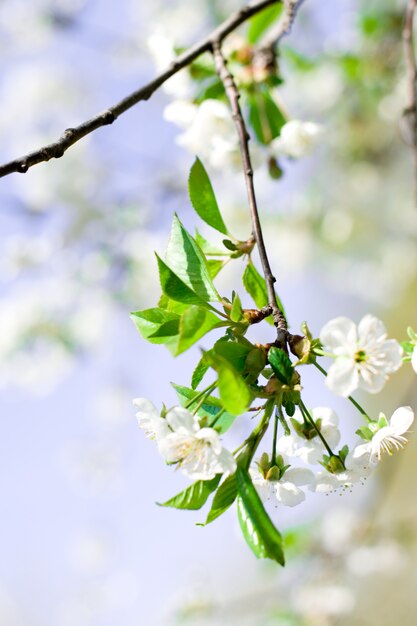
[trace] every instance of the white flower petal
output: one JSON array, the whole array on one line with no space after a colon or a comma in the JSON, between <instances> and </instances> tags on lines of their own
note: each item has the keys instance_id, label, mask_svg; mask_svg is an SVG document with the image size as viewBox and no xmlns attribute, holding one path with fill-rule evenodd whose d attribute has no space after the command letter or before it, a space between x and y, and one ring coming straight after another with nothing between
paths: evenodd
<instances>
[{"instance_id":1,"label":"white flower petal","mask_svg":"<svg viewBox=\"0 0 417 626\"><path fill-rule=\"evenodd\" d=\"M193 122L197 113L198 107L187 100L175 100L166 106L163 112L163 116L165 120L174 123L181 128L185 129L189 127Z\"/></svg>"},{"instance_id":2,"label":"white flower petal","mask_svg":"<svg viewBox=\"0 0 417 626\"><path fill-rule=\"evenodd\" d=\"M165 419L161 418L153 403L144 398L137 398L133 400L134 406L139 409L136 415L139 426L144 430L145 434L148 438L158 440L171 432L169 427Z\"/></svg>"},{"instance_id":3,"label":"white flower petal","mask_svg":"<svg viewBox=\"0 0 417 626\"><path fill-rule=\"evenodd\" d=\"M305 500L305 493L298 487L294 483L290 482L283 482L279 482L273 483L275 496L277 500L286 506L292 507L299 504Z\"/></svg>"},{"instance_id":4,"label":"white flower petal","mask_svg":"<svg viewBox=\"0 0 417 626\"><path fill-rule=\"evenodd\" d=\"M174 432L188 435L197 432L199 428L198 420L197 416L193 416L188 410L183 407L177 406L168 411L166 417L167 422Z\"/></svg>"},{"instance_id":5,"label":"white flower petal","mask_svg":"<svg viewBox=\"0 0 417 626\"><path fill-rule=\"evenodd\" d=\"M306 468L296 467L292 468L289 468L285 473L283 478L286 483L290 482L297 486L302 486L309 485L314 483L315 477L314 473L310 470Z\"/></svg>"},{"instance_id":6,"label":"white flower petal","mask_svg":"<svg viewBox=\"0 0 417 626\"><path fill-rule=\"evenodd\" d=\"M221 452L222 448L221 444L220 437L217 431L212 428L202 428L197 432L195 436L197 439L201 439L205 441L209 445L210 445L214 453L218 455Z\"/></svg>"},{"instance_id":7,"label":"white flower petal","mask_svg":"<svg viewBox=\"0 0 417 626\"><path fill-rule=\"evenodd\" d=\"M400 368L402 364L403 350L399 343L393 339L391 340L387 340L383 343L382 348L384 355L385 367L385 371L390 373L396 371Z\"/></svg>"},{"instance_id":8,"label":"white flower petal","mask_svg":"<svg viewBox=\"0 0 417 626\"><path fill-rule=\"evenodd\" d=\"M358 328L358 336L359 344L364 347L368 344L372 344L376 342L381 339L385 338L387 333L383 322L371 314L366 314L359 323Z\"/></svg>"},{"instance_id":9,"label":"white flower petal","mask_svg":"<svg viewBox=\"0 0 417 626\"><path fill-rule=\"evenodd\" d=\"M359 383L358 386L369 393L379 393L382 389L388 377L385 373L380 371L375 371L372 367L372 369L365 367L360 369Z\"/></svg>"},{"instance_id":10,"label":"white flower petal","mask_svg":"<svg viewBox=\"0 0 417 626\"><path fill-rule=\"evenodd\" d=\"M142 413L153 414L159 417L159 413L156 408L154 404L149 400L145 398L135 398L133 401L133 405Z\"/></svg>"},{"instance_id":11,"label":"white flower petal","mask_svg":"<svg viewBox=\"0 0 417 626\"><path fill-rule=\"evenodd\" d=\"M184 457L190 446L190 438L188 434L169 433L169 434L158 442L158 448L160 453L164 458L167 463L174 463L179 461Z\"/></svg>"},{"instance_id":12,"label":"white flower petal","mask_svg":"<svg viewBox=\"0 0 417 626\"><path fill-rule=\"evenodd\" d=\"M279 438L277 445L277 453L284 454L290 457L297 456L297 452L299 448L299 443L300 437L294 434L289 435L285 435Z\"/></svg>"},{"instance_id":13,"label":"white flower petal","mask_svg":"<svg viewBox=\"0 0 417 626\"><path fill-rule=\"evenodd\" d=\"M390 427L391 427L396 435L401 435L408 431L414 420L414 413L410 406L405 407L401 407L395 410L389 422Z\"/></svg>"},{"instance_id":14,"label":"white flower petal","mask_svg":"<svg viewBox=\"0 0 417 626\"><path fill-rule=\"evenodd\" d=\"M312 410L312 415L314 420L321 419L321 423L322 427L327 426L337 426L339 422L339 419L335 411L328 407L317 407Z\"/></svg>"},{"instance_id":15,"label":"white flower petal","mask_svg":"<svg viewBox=\"0 0 417 626\"><path fill-rule=\"evenodd\" d=\"M233 474L236 470L237 466L236 461L231 452L223 448L218 455L218 467L220 471L217 471L227 475Z\"/></svg>"},{"instance_id":16,"label":"white flower petal","mask_svg":"<svg viewBox=\"0 0 417 626\"><path fill-rule=\"evenodd\" d=\"M359 374L355 363L353 359L339 358L333 363L329 369L327 378L326 379L326 386L337 395L347 397L358 387L359 379Z\"/></svg>"},{"instance_id":17,"label":"white flower petal","mask_svg":"<svg viewBox=\"0 0 417 626\"><path fill-rule=\"evenodd\" d=\"M346 317L340 316L328 322L322 329L320 333L320 340L326 349L337 354L346 354L346 350L353 353L356 349L357 338L356 327L353 321Z\"/></svg>"}]
</instances>

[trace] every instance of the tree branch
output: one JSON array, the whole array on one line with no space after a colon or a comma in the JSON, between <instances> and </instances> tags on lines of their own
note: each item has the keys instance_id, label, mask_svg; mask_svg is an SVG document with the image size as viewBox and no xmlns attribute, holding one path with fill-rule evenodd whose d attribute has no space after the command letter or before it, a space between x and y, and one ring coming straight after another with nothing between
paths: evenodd
<instances>
[{"instance_id":1,"label":"tree branch","mask_svg":"<svg viewBox=\"0 0 417 626\"><path fill-rule=\"evenodd\" d=\"M283 37L290 33L298 11L305 0L283 0L283 11L281 16L275 27L269 32L263 40L261 45L255 53L258 58L263 60L262 63L264 67L275 69L276 64L277 48Z\"/></svg>"},{"instance_id":2,"label":"tree branch","mask_svg":"<svg viewBox=\"0 0 417 626\"><path fill-rule=\"evenodd\" d=\"M415 200L417 206L417 68L414 41L414 18L417 7L417 0L408 0L403 31L403 40L406 71L407 93L406 107L403 112L403 116L408 123L411 139L410 143L414 153L415 187L415 192L416 196Z\"/></svg>"},{"instance_id":3,"label":"tree branch","mask_svg":"<svg viewBox=\"0 0 417 626\"><path fill-rule=\"evenodd\" d=\"M167 69L147 84L129 95L103 112L76 127L66 129L62 135L57 141L0 166L0 178L14 172L23 173L36 164L47 161L53 158L60 158L73 145L83 138L101 127L111 124L121 115L141 101L147 100L171 77L181 70L189 65L197 58L204 53L211 50L214 41L221 42L233 31L250 18L270 6L283 0L253 0L226 20L204 39L177 57Z\"/></svg>"},{"instance_id":4,"label":"tree branch","mask_svg":"<svg viewBox=\"0 0 417 626\"><path fill-rule=\"evenodd\" d=\"M277 329L277 344L286 349L287 329L287 324L283 313L278 305L274 287L276 280L272 273L264 242L259 216L253 180L253 170L249 148L249 136L239 103L240 95L232 75L228 69L226 61L221 50L221 42L218 40L213 42L213 54L217 72L223 84L231 107L233 119L237 130L247 191L253 231L257 246L267 287L269 304L272 310L273 319Z\"/></svg>"}]
</instances>

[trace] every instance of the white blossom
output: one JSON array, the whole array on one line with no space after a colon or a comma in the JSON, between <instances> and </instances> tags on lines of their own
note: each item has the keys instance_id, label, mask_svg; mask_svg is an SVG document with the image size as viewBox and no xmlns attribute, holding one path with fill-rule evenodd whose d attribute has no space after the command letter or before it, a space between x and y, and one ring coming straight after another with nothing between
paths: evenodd
<instances>
[{"instance_id":1,"label":"white blossom","mask_svg":"<svg viewBox=\"0 0 417 626\"><path fill-rule=\"evenodd\" d=\"M277 449L280 453L293 457L298 457L308 464L318 463L321 459L325 450L322 442L317 435L308 440L293 431L290 435L281 437L278 442ZM329 408L325 407L317 407L311 411L312 417L314 421L320 420L320 431L332 450L338 445L340 440L340 432L338 428L339 419L335 412ZM293 417L300 423L303 421L301 413L298 408Z\"/></svg>"},{"instance_id":2,"label":"white blossom","mask_svg":"<svg viewBox=\"0 0 417 626\"><path fill-rule=\"evenodd\" d=\"M382 322L372 315L365 315L357 326L349 319L345 317L339 317L332 320L323 327L320 334L320 338L325 350L330 352L335 361L330 367L326 381L327 386L336 394L347 397L359 387L371 393L379 393L387 379L389 374L399 369L402 363L402 348L396 340L388 340L386 330Z\"/></svg>"},{"instance_id":3,"label":"white blossom","mask_svg":"<svg viewBox=\"0 0 417 626\"><path fill-rule=\"evenodd\" d=\"M293 468L287 469L282 477L278 480L265 477L258 465L253 465L250 470L252 481L261 498L265 501L271 498L286 506L294 507L305 500L305 493L300 487L314 483L314 475L311 470L304 468Z\"/></svg>"},{"instance_id":4,"label":"white blossom","mask_svg":"<svg viewBox=\"0 0 417 626\"><path fill-rule=\"evenodd\" d=\"M229 108L225 103L214 99L207 99L198 106L194 112L189 108L190 122L184 133L180 134L176 139L177 143L193 154L197 154L215 168L221 168L228 165L240 165L240 155L238 147L238 140ZM170 105L165 115L184 127L185 119L185 109L184 104Z\"/></svg>"},{"instance_id":5,"label":"white blossom","mask_svg":"<svg viewBox=\"0 0 417 626\"><path fill-rule=\"evenodd\" d=\"M382 452L386 452L391 455L394 450L399 450L407 443L407 439L404 435L408 431L414 420L414 413L411 407L401 407L395 410L389 421L375 432L371 440L367 443L360 444L347 456L347 462L358 465L366 456L368 459L368 464L376 463L376 459L380 460ZM380 421L384 419L383 414L380 414Z\"/></svg>"},{"instance_id":6,"label":"white blossom","mask_svg":"<svg viewBox=\"0 0 417 626\"><path fill-rule=\"evenodd\" d=\"M146 436L151 439L155 439L157 441L171 432L165 419L162 418L155 407L152 402L144 398L137 398L132 401L134 405L138 410L136 417L139 425L144 431Z\"/></svg>"},{"instance_id":7,"label":"white blossom","mask_svg":"<svg viewBox=\"0 0 417 626\"><path fill-rule=\"evenodd\" d=\"M318 136L323 132L319 125L312 122L305 122L298 120L289 120L281 129L279 137L273 140L270 147L272 152L276 157L285 156L297 159L306 156L310 154Z\"/></svg>"},{"instance_id":8,"label":"white blossom","mask_svg":"<svg viewBox=\"0 0 417 626\"><path fill-rule=\"evenodd\" d=\"M316 474L314 484L311 485L310 489L318 493L325 493L323 494L333 493L339 490L345 491L352 488L353 485L359 482L363 479L362 473L358 470L348 470L335 474L333 474L327 471L321 471Z\"/></svg>"},{"instance_id":9,"label":"white blossom","mask_svg":"<svg viewBox=\"0 0 417 626\"><path fill-rule=\"evenodd\" d=\"M175 45L173 40L163 32L155 32L147 40L148 47L155 63L157 71L163 71L167 69L172 62L174 62L177 56L175 49ZM167 93L178 98L185 98L192 94L192 83L187 70L185 69L178 72L165 82L162 89Z\"/></svg>"},{"instance_id":10,"label":"white blossom","mask_svg":"<svg viewBox=\"0 0 417 626\"><path fill-rule=\"evenodd\" d=\"M165 107L163 114L164 120L171 122L184 129L190 127L196 116L198 111L198 106L187 100L182 100L178 99L173 101Z\"/></svg>"},{"instance_id":11,"label":"white blossom","mask_svg":"<svg viewBox=\"0 0 417 626\"><path fill-rule=\"evenodd\" d=\"M236 462L231 453L222 447L219 435L213 428L200 428L198 417L190 413L187 409L178 406L169 410L166 415L166 421L172 431L158 440L158 448L167 463L178 463L185 475L194 480L209 480L214 478L216 474L232 474L236 469Z\"/></svg>"},{"instance_id":12,"label":"white blossom","mask_svg":"<svg viewBox=\"0 0 417 626\"><path fill-rule=\"evenodd\" d=\"M312 585L299 588L293 593L293 604L296 611L304 616L308 617L308 623L319 623L323 624L325 618L330 617L335 618L349 613L354 609L355 601L352 591L346 587L328 584L330 585Z\"/></svg>"}]
</instances>

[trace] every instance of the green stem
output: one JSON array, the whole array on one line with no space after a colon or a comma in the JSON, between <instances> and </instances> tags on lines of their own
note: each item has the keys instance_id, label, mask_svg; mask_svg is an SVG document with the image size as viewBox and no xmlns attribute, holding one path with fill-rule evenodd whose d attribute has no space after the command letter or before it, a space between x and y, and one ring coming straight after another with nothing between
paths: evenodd
<instances>
[{"instance_id":1,"label":"green stem","mask_svg":"<svg viewBox=\"0 0 417 626\"><path fill-rule=\"evenodd\" d=\"M213 420L209 425L210 428L213 428L219 419L225 412L225 408L222 408L215 416Z\"/></svg>"},{"instance_id":2,"label":"green stem","mask_svg":"<svg viewBox=\"0 0 417 626\"><path fill-rule=\"evenodd\" d=\"M278 413L278 408L277 408L275 413L274 430L273 437L272 452L271 461L271 465L276 465L276 452L277 444L278 424L279 420Z\"/></svg>"},{"instance_id":3,"label":"green stem","mask_svg":"<svg viewBox=\"0 0 417 626\"><path fill-rule=\"evenodd\" d=\"M351 396L346 397L357 409L366 419L369 423L373 421L368 415L361 405ZM314 364L319 371L325 376L327 377L327 371L321 366L316 362L314 362Z\"/></svg>"},{"instance_id":4,"label":"green stem","mask_svg":"<svg viewBox=\"0 0 417 626\"><path fill-rule=\"evenodd\" d=\"M188 409L189 408L195 403L199 401L201 397L205 398L204 397L207 393L209 394L214 390L217 385L217 381L216 381L212 383L206 388L200 392L186 403L184 407L184 408Z\"/></svg>"},{"instance_id":5,"label":"green stem","mask_svg":"<svg viewBox=\"0 0 417 626\"><path fill-rule=\"evenodd\" d=\"M242 448L247 447L247 449L239 455L239 461L244 463L244 467L248 468L259 444L268 428L270 419L274 405L274 400L269 400L266 404L264 413L259 423L258 424L246 440L235 450L233 454L239 452Z\"/></svg>"},{"instance_id":6,"label":"green stem","mask_svg":"<svg viewBox=\"0 0 417 626\"><path fill-rule=\"evenodd\" d=\"M317 426L310 414L307 408L301 400L299 405L302 413L306 420L312 425L327 451L331 457L336 456L331 449L326 440Z\"/></svg>"}]
</instances>

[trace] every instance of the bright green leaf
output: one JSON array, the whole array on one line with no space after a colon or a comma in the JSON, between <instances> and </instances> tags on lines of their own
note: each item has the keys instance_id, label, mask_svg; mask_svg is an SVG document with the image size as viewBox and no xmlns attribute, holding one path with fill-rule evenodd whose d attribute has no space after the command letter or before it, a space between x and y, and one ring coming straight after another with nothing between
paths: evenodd
<instances>
[{"instance_id":1,"label":"bright green leaf","mask_svg":"<svg viewBox=\"0 0 417 626\"><path fill-rule=\"evenodd\" d=\"M170 312L157 308L145 309L147 310L132 312L131 317L143 338L154 344L163 344L179 333L179 323L180 317L175 313Z\"/></svg>"},{"instance_id":2,"label":"bright green leaf","mask_svg":"<svg viewBox=\"0 0 417 626\"><path fill-rule=\"evenodd\" d=\"M236 498L237 494L237 487L236 474L229 475L220 486L214 496L211 507L206 520L201 526L204 526L210 523L216 519L221 515L232 505Z\"/></svg>"},{"instance_id":3,"label":"bright green leaf","mask_svg":"<svg viewBox=\"0 0 417 626\"><path fill-rule=\"evenodd\" d=\"M208 423L210 424L215 422L215 428L221 435L228 430L236 419L236 415L226 411L221 413L220 417L217 417L223 409L223 405L219 398L208 396L198 411L199 416L208 418ZM200 393L193 389L171 383L176 392L180 402L184 406L190 402L195 397ZM190 410L194 407L191 405Z\"/></svg>"},{"instance_id":4,"label":"bright green leaf","mask_svg":"<svg viewBox=\"0 0 417 626\"><path fill-rule=\"evenodd\" d=\"M212 312L197 306L192 306L181 316L179 324L179 340L177 350L177 355L185 351L193 345L202 337L207 333L215 328L219 323L219 318Z\"/></svg>"},{"instance_id":5,"label":"bright green leaf","mask_svg":"<svg viewBox=\"0 0 417 626\"><path fill-rule=\"evenodd\" d=\"M268 353L268 360L272 367L275 374L280 381L285 384L290 384L294 370L292 363L289 357L284 350L275 347L271 347Z\"/></svg>"},{"instance_id":6,"label":"bright green leaf","mask_svg":"<svg viewBox=\"0 0 417 626\"><path fill-rule=\"evenodd\" d=\"M230 316L231 320L235 322L239 322L242 318L242 306L240 298L238 294L234 292L233 295L232 303L232 307L230 312Z\"/></svg>"},{"instance_id":7,"label":"bright green leaf","mask_svg":"<svg viewBox=\"0 0 417 626\"><path fill-rule=\"evenodd\" d=\"M240 373L244 371L246 363L246 359L249 353L252 349L252 346L232 341L219 340L214 346L214 351L225 359Z\"/></svg>"},{"instance_id":8,"label":"bright green leaf","mask_svg":"<svg viewBox=\"0 0 417 626\"><path fill-rule=\"evenodd\" d=\"M269 27L278 19L282 12L282 4L280 3L271 6L260 12L250 19L248 30L248 42L251 44L256 44Z\"/></svg>"},{"instance_id":9,"label":"bright green leaf","mask_svg":"<svg viewBox=\"0 0 417 626\"><path fill-rule=\"evenodd\" d=\"M204 353L194 370L192 377L191 386L194 391L198 386L204 377L207 371L209 370L210 366L205 358Z\"/></svg>"},{"instance_id":10,"label":"bright green leaf","mask_svg":"<svg viewBox=\"0 0 417 626\"><path fill-rule=\"evenodd\" d=\"M260 309L268 304L268 294L265 280L259 273L251 261L250 260L246 267L242 278L245 289L255 302L256 306ZM277 303L281 310L285 313L280 299L277 296ZM265 318L269 323L273 325L273 320L271 316Z\"/></svg>"},{"instance_id":11,"label":"bright green leaf","mask_svg":"<svg viewBox=\"0 0 417 626\"><path fill-rule=\"evenodd\" d=\"M197 481L175 496L164 503L158 503L160 506L178 508L176 509L196 510L200 509L206 502L211 493L216 489L222 476L219 474L214 479L205 481L201 480Z\"/></svg>"},{"instance_id":12,"label":"bright green leaf","mask_svg":"<svg viewBox=\"0 0 417 626\"><path fill-rule=\"evenodd\" d=\"M252 126L258 140L261 144L266 145L270 144L272 140L279 136L282 128L287 121L268 91L262 90L257 90L249 99L249 120Z\"/></svg>"},{"instance_id":13,"label":"bright green leaf","mask_svg":"<svg viewBox=\"0 0 417 626\"><path fill-rule=\"evenodd\" d=\"M202 306L209 306L206 302L199 297L195 292L178 277L158 255L156 255L158 264L161 288L164 294L169 298L176 301L188 304L196 304Z\"/></svg>"},{"instance_id":14,"label":"bright green leaf","mask_svg":"<svg viewBox=\"0 0 417 626\"><path fill-rule=\"evenodd\" d=\"M191 202L198 215L209 225L226 236L228 233L219 209L212 185L208 175L201 161L197 158L191 169L189 179L189 193Z\"/></svg>"},{"instance_id":15,"label":"bright green leaf","mask_svg":"<svg viewBox=\"0 0 417 626\"><path fill-rule=\"evenodd\" d=\"M164 294L162 294L158 302L158 307L167 311L178 314L179 316L183 314L189 307L189 305L176 301L170 298Z\"/></svg>"},{"instance_id":16,"label":"bright green leaf","mask_svg":"<svg viewBox=\"0 0 417 626\"><path fill-rule=\"evenodd\" d=\"M285 559L283 549L283 543L281 535L272 522L267 513L247 471L238 466L236 474L237 480L238 495L237 500L238 516L242 532L249 546L257 558L268 558L274 560L280 564L285 566Z\"/></svg>"},{"instance_id":17,"label":"bright green leaf","mask_svg":"<svg viewBox=\"0 0 417 626\"><path fill-rule=\"evenodd\" d=\"M224 261L215 259L208 259L207 262L208 267L210 276L213 279L217 276L223 267L224 267L225 263Z\"/></svg>"},{"instance_id":18,"label":"bright green leaf","mask_svg":"<svg viewBox=\"0 0 417 626\"><path fill-rule=\"evenodd\" d=\"M244 413L249 406L252 400L252 395L247 385L239 373L225 358L214 352L207 352L206 355L211 366L217 371L218 377L218 387L221 400L226 410L234 415L238 415Z\"/></svg>"},{"instance_id":19,"label":"bright green leaf","mask_svg":"<svg viewBox=\"0 0 417 626\"><path fill-rule=\"evenodd\" d=\"M220 297L213 284L207 265L205 257L201 250L191 235L185 229L176 215L173 220L170 238L166 253L166 263L171 270L194 292L204 301L219 301Z\"/></svg>"}]
</instances>

